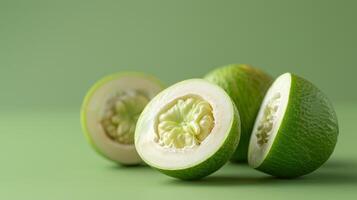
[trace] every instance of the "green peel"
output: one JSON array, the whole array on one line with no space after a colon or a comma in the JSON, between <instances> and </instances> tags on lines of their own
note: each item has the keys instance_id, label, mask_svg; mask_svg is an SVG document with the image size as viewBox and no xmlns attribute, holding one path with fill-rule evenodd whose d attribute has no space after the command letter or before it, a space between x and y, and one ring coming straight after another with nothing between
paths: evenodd
<instances>
[{"instance_id":1,"label":"green peel","mask_svg":"<svg viewBox=\"0 0 357 200\"><path fill-rule=\"evenodd\" d=\"M223 166L229 159L237 147L240 137L240 121L239 114L232 100L224 90L216 85L202 79L190 79L175 84L164 90L154 97L144 109L138 120L135 133L135 147L142 160L150 166L167 175L177 178L187 180L199 179L209 175Z\"/></svg>"},{"instance_id":2,"label":"green peel","mask_svg":"<svg viewBox=\"0 0 357 200\"><path fill-rule=\"evenodd\" d=\"M247 160L248 146L250 137L257 113L258 113L260 106L266 92L273 80L271 76L260 70L249 65L243 64L233 64L221 67L220 67L212 71L205 76L205 79L223 88L228 94L237 107L241 119L242 129L240 142L236 150L231 159L231 161L238 162L244 162Z\"/></svg>"},{"instance_id":3,"label":"green peel","mask_svg":"<svg viewBox=\"0 0 357 200\"><path fill-rule=\"evenodd\" d=\"M101 79L94 84L87 93L82 104L80 116L83 133L95 151L104 157L119 164L128 165L133 165L140 164L141 160L135 149L133 142L133 137L135 129L135 124L139 114L151 98L164 88L163 84L153 76L138 72L123 72L112 74ZM102 101L101 99L108 99Z\"/></svg>"},{"instance_id":4,"label":"green peel","mask_svg":"<svg viewBox=\"0 0 357 200\"><path fill-rule=\"evenodd\" d=\"M333 152L336 144L339 132L337 116L331 103L324 93L320 91L317 87L310 82L294 74L286 73L278 77L268 92L264 100L251 136L248 160L250 165L258 170L277 177L286 178L292 178L302 176L311 173L327 161Z\"/></svg>"}]
</instances>

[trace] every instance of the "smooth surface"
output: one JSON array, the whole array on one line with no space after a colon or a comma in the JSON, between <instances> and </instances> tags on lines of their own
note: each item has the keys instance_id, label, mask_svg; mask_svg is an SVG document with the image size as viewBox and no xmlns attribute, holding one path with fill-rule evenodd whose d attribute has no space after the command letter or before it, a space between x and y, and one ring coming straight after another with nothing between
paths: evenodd
<instances>
[{"instance_id":1,"label":"smooth surface","mask_svg":"<svg viewBox=\"0 0 357 200\"><path fill-rule=\"evenodd\" d=\"M3 111L0 115L0 156L1 160L0 171L0 199L34 199L38 200L57 199L83 199L87 200L110 199L170 199L191 200L204 199L256 199L260 198L269 199L322 199L354 199L357 194L357 167L355 119L357 108L356 104L340 104L336 106L340 124L340 136L335 153L332 157L324 166L314 173L298 179L286 180L276 179L242 165L227 164L219 171L207 178L196 182L184 182L166 176L145 166L129 168L115 165L95 153L87 143L80 129L78 111L54 110L50 111Z\"/></svg>"},{"instance_id":2,"label":"smooth surface","mask_svg":"<svg viewBox=\"0 0 357 200\"><path fill-rule=\"evenodd\" d=\"M0 90L2 94L0 100L0 109L4 107L60 107L64 106L76 109L80 106L83 96L91 85L100 78L110 73L129 70L142 71L155 75L165 83L170 84L189 78L201 77L216 67L233 63L247 63L259 67L275 77L287 71L297 74L315 83L334 101L357 101L356 83L357 63L356 55L357 49L357 1L349 0L271 0L267 1L261 0L168 0L103 0L99 1L83 0L0 0Z\"/></svg>"}]
</instances>

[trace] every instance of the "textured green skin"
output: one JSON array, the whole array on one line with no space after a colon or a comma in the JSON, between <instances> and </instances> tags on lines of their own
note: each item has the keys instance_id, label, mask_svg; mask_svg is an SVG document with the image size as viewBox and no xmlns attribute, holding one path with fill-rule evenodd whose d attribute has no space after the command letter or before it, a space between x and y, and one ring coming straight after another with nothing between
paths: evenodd
<instances>
[{"instance_id":1,"label":"textured green skin","mask_svg":"<svg viewBox=\"0 0 357 200\"><path fill-rule=\"evenodd\" d=\"M90 136L89 131L87 127L86 113L85 111L90 99L91 99L92 95L96 92L96 90L106 83L112 80L118 79L122 77L132 76L141 77L145 79L151 80L159 85L164 89L164 86L159 80L152 76L141 72L121 72L113 74L112 74L105 77L96 82L89 90L85 96L82 104L80 114L80 118L82 130L88 142L98 154L111 161L115 162L119 164L128 166L131 165L136 165L141 163L133 164L131 164L123 163L119 161L111 159L96 146L93 140Z\"/></svg>"},{"instance_id":2,"label":"textured green skin","mask_svg":"<svg viewBox=\"0 0 357 200\"><path fill-rule=\"evenodd\" d=\"M234 109L234 118L231 127L230 132L221 146L221 148L206 160L197 165L190 168L177 170L170 170L156 169L163 173L170 176L184 180L195 180L203 178L213 173L219 169L230 159L236 148L239 142L240 136L240 119L238 111L232 101Z\"/></svg>"},{"instance_id":3,"label":"textured green skin","mask_svg":"<svg viewBox=\"0 0 357 200\"><path fill-rule=\"evenodd\" d=\"M240 142L231 159L233 161L247 161L248 146L253 126L261 104L267 90L273 81L272 77L262 71L255 68L249 65L243 65L233 64L231 65L225 66L214 70L205 76L205 79L216 84L225 90L231 98L237 107L241 120L241 135Z\"/></svg>"},{"instance_id":4,"label":"textured green skin","mask_svg":"<svg viewBox=\"0 0 357 200\"><path fill-rule=\"evenodd\" d=\"M284 117L272 146L268 154L263 162L257 169L261 171L277 177L286 178L291 178L301 176L310 173L318 168L329 158L333 151L337 141L338 133L338 126L337 117L331 103L323 93L311 83L306 80L295 75L292 75L291 85L288 105Z\"/></svg>"}]
</instances>

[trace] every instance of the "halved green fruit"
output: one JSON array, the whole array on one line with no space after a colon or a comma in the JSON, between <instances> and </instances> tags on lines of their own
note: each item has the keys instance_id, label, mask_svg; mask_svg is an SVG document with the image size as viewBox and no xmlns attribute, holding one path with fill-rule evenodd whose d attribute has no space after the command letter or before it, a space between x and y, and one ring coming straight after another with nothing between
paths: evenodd
<instances>
[{"instance_id":1,"label":"halved green fruit","mask_svg":"<svg viewBox=\"0 0 357 200\"><path fill-rule=\"evenodd\" d=\"M333 151L337 141L338 133L338 124L335 112L330 102L324 94L310 82L300 77L289 73L285 73L277 78L268 91L264 99L254 126L250 141L248 158L249 164L256 169L274 176L288 178L301 176L310 173L322 165L329 158Z\"/></svg>"},{"instance_id":2,"label":"halved green fruit","mask_svg":"<svg viewBox=\"0 0 357 200\"><path fill-rule=\"evenodd\" d=\"M216 171L228 161L238 144L240 136L240 125L238 112L234 104L224 90L216 85L202 79L192 79L177 83L163 91L153 98L142 113L138 121L135 134L135 145L140 156L147 164L170 176L186 180L202 178Z\"/></svg>"},{"instance_id":3,"label":"halved green fruit","mask_svg":"<svg viewBox=\"0 0 357 200\"><path fill-rule=\"evenodd\" d=\"M206 75L205 79L223 88L230 96L237 107L241 120L241 129L242 127L240 142L236 150L231 159L233 161L246 161L247 159L248 146L251 133L257 113L266 92L273 80L269 75L264 72L249 65L241 64L242 65L235 64L224 66L216 69Z\"/></svg>"},{"instance_id":4,"label":"halved green fruit","mask_svg":"<svg viewBox=\"0 0 357 200\"><path fill-rule=\"evenodd\" d=\"M110 75L100 80L90 89L85 98L81 110L81 122L83 131L88 140L95 150L105 157L115 162L127 165L139 164L141 160L135 149L134 142L134 135L136 123L139 116L146 105L153 97L163 89L163 85L154 77L140 73L130 72Z\"/></svg>"}]
</instances>

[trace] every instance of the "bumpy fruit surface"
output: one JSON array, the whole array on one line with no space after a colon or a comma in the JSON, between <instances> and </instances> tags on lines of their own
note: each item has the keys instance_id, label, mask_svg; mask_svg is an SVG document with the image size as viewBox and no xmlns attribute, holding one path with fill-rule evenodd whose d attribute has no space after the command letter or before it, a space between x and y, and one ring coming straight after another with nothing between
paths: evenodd
<instances>
[{"instance_id":1,"label":"bumpy fruit surface","mask_svg":"<svg viewBox=\"0 0 357 200\"><path fill-rule=\"evenodd\" d=\"M240 142L236 150L231 159L233 161L246 161L247 159L248 146L251 133L255 120L257 114L262 101L266 92L273 80L271 76L260 70L249 65L241 64L233 64L227 66L219 67L206 75L204 79L216 84L225 90L230 96L237 107L241 118L241 137Z\"/></svg>"}]
</instances>

